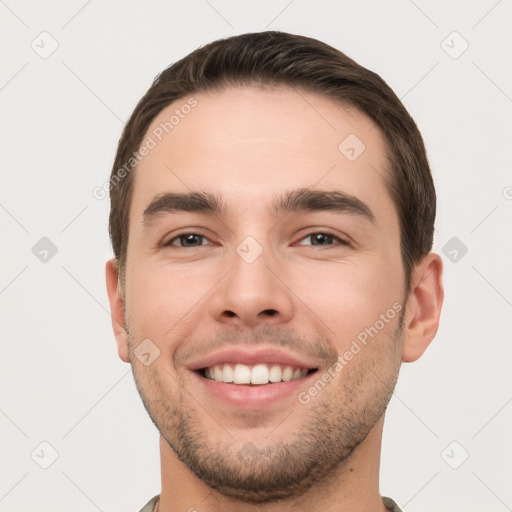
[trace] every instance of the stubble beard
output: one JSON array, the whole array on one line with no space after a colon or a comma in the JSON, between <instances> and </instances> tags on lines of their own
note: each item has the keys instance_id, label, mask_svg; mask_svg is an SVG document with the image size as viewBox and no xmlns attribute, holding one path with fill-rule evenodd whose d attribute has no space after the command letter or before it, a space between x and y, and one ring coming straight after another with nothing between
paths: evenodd
<instances>
[{"instance_id":1,"label":"stubble beard","mask_svg":"<svg viewBox=\"0 0 512 512\"><path fill-rule=\"evenodd\" d=\"M394 332L375 339L370 343L380 343L385 340L388 351L369 357L373 347L367 346L350 364L359 364L344 374L345 369L317 396L309 403L298 433L272 443L265 439L266 444L259 446L248 442L240 448L234 448L235 440L226 433L222 440L211 440L202 420L213 421L202 407L191 401L185 388L165 372L153 372L148 369L135 370L136 365L131 364L135 381L145 407L158 430L183 464L209 487L228 497L247 503L256 504L268 503L299 496L316 484L323 482L348 463L353 452L363 441L384 413L391 397L398 377L403 333L404 310L398 319ZM176 388L175 392L169 390L169 381ZM305 407L296 402L300 413ZM284 423L275 431L276 438ZM204 413L200 418L194 412Z\"/></svg>"}]
</instances>

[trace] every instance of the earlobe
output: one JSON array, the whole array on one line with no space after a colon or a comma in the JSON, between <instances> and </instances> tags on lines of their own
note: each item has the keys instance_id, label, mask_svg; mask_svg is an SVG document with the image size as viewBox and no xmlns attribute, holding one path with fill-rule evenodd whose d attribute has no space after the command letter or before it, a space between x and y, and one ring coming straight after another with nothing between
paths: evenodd
<instances>
[{"instance_id":1,"label":"earlobe","mask_svg":"<svg viewBox=\"0 0 512 512\"><path fill-rule=\"evenodd\" d=\"M126 321L124 313L124 300L119 285L117 260L113 258L107 261L106 266L106 281L107 289L111 310L111 317L112 325L118 348L118 354L122 361L130 363L128 347L128 335L126 327Z\"/></svg>"},{"instance_id":2,"label":"earlobe","mask_svg":"<svg viewBox=\"0 0 512 512\"><path fill-rule=\"evenodd\" d=\"M443 265L440 256L434 253L429 253L414 269L411 281L411 290L406 309L404 329L404 343L402 357L403 362L412 362L417 360L425 351L437 333L444 296L444 291L442 279L442 271Z\"/></svg>"}]
</instances>

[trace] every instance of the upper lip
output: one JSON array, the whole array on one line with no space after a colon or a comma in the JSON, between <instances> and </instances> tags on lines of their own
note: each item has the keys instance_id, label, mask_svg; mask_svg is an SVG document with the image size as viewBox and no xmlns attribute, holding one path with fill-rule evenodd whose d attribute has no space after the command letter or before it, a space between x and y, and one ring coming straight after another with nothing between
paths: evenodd
<instances>
[{"instance_id":1,"label":"upper lip","mask_svg":"<svg viewBox=\"0 0 512 512\"><path fill-rule=\"evenodd\" d=\"M310 369L317 369L319 365L314 359L303 356L292 354L281 349L270 347L260 347L252 349L237 347L229 347L197 358L187 365L189 370L198 370L224 363L253 365L266 363Z\"/></svg>"}]
</instances>

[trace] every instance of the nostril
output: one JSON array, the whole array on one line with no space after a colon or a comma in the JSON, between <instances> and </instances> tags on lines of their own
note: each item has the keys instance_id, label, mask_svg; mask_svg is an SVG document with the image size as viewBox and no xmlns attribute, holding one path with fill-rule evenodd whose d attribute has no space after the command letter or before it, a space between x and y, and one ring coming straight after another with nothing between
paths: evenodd
<instances>
[{"instance_id":1,"label":"nostril","mask_svg":"<svg viewBox=\"0 0 512 512\"><path fill-rule=\"evenodd\" d=\"M267 314L269 316L275 316L277 313L277 311L273 309L266 309L268 310L264 310L263 313Z\"/></svg>"}]
</instances>

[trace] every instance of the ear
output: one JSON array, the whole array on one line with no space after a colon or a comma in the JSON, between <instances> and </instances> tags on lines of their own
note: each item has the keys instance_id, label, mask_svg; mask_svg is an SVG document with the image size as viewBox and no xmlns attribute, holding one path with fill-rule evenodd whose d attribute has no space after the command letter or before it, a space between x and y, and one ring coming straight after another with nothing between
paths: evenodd
<instances>
[{"instance_id":1,"label":"ear","mask_svg":"<svg viewBox=\"0 0 512 512\"><path fill-rule=\"evenodd\" d=\"M442 277L443 262L440 256L434 253L430 253L414 268L411 278L411 291L409 295L405 317L404 334L404 343L402 357L403 362L413 362L421 357L437 333L444 296Z\"/></svg>"},{"instance_id":2,"label":"ear","mask_svg":"<svg viewBox=\"0 0 512 512\"><path fill-rule=\"evenodd\" d=\"M124 303L119 286L117 260L114 258L107 261L106 266L106 282L111 310L111 315L112 325L118 347L118 353L121 360L125 362L129 362L128 339L128 334L126 328L126 320L124 314Z\"/></svg>"}]
</instances>

